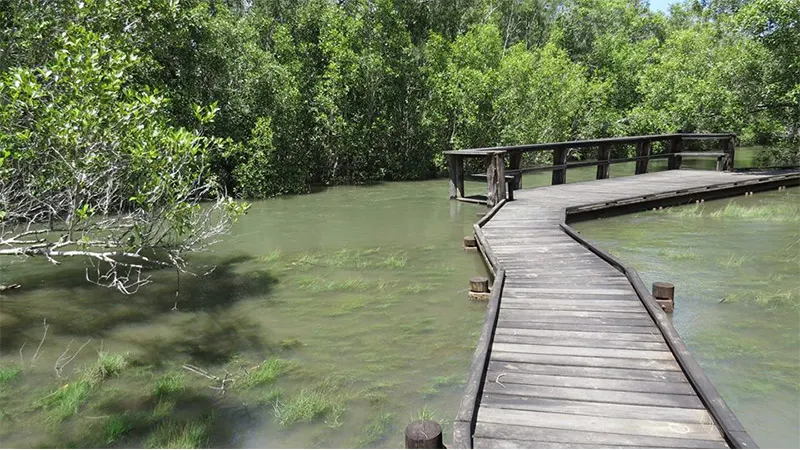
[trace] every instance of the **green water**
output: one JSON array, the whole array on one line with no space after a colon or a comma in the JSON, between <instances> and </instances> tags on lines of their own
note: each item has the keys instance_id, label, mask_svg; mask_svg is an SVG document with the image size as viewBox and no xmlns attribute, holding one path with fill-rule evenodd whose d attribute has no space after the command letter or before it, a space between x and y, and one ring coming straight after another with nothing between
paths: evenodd
<instances>
[{"instance_id":1,"label":"green water","mask_svg":"<svg viewBox=\"0 0 800 450\"><path fill-rule=\"evenodd\" d=\"M206 278L183 277L176 304L174 273L158 274L153 284L131 298L87 285L80 265L53 267L35 260L3 266L0 282L22 283L23 288L0 299L2 368L23 368L12 380L3 383L0 398L0 445L4 447L39 446L133 446L166 445L153 435L173 421L196 420L206 426L207 445L229 447L401 447L403 427L421 415L441 420L447 441L482 322L485 304L467 300L468 277L487 274L479 255L462 251L461 245L482 206L447 201L447 181L438 181L335 188L316 194L257 202L215 253L195 257L195 266L216 264L216 269ZM77 369L92 363L101 347L105 352L128 353L130 364L120 375L108 378L84 396L76 412L59 421L57 411L39 406L41 399L65 385L76 386L82 375ZM266 358L280 358L288 365L275 381L248 390L235 388L222 397L211 386L216 383L179 367L188 362L222 378L226 370L241 378L240 366L254 366ZM157 378L165 373L178 373L186 387L165 405L153 393ZM57 379L53 364L69 345L72 353L89 338L91 342ZM280 425L276 405L282 419L304 405L313 412L310 421ZM41 338L45 317L50 328L36 362L30 363ZM122 413L130 416L118 437L111 431ZM303 402L317 394L325 401L310 406ZM283 394L278 402L268 398L276 392Z\"/></svg>"},{"instance_id":2,"label":"green water","mask_svg":"<svg viewBox=\"0 0 800 450\"><path fill-rule=\"evenodd\" d=\"M676 303L673 322L677 330L720 393L758 444L765 448L800 446L800 266L800 189L793 188L731 199L705 202L702 206L690 205L574 224L583 235L636 269L648 286L655 281L667 281L676 285Z\"/></svg>"}]
</instances>

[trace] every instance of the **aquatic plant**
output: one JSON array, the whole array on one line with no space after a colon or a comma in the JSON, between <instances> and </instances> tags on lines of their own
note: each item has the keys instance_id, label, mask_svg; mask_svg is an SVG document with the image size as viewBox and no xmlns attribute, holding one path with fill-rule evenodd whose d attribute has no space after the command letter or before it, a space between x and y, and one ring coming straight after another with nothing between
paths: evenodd
<instances>
[{"instance_id":1,"label":"aquatic plant","mask_svg":"<svg viewBox=\"0 0 800 450\"><path fill-rule=\"evenodd\" d=\"M260 257L259 256L259 260L264 263L273 263L281 259L283 253L280 249L276 249L271 252Z\"/></svg>"},{"instance_id":2,"label":"aquatic plant","mask_svg":"<svg viewBox=\"0 0 800 450\"><path fill-rule=\"evenodd\" d=\"M278 377L289 365L286 361L279 359L272 358L262 362L257 366L248 371L243 375L237 378L235 385L242 388L246 389L273 383Z\"/></svg>"},{"instance_id":3,"label":"aquatic plant","mask_svg":"<svg viewBox=\"0 0 800 450\"><path fill-rule=\"evenodd\" d=\"M709 217L721 219L741 219L761 221L782 222L800 222L800 206L793 204L779 204L771 203L748 206L742 206L731 201L722 208L711 213Z\"/></svg>"},{"instance_id":4,"label":"aquatic plant","mask_svg":"<svg viewBox=\"0 0 800 450\"><path fill-rule=\"evenodd\" d=\"M15 366L9 366L5 367L0 367L0 385L8 383L17 377L21 373L21 369Z\"/></svg>"},{"instance_id":5,"label":"aquatic plant","mask_svg":"<svg viewBox=\"0 0 800 450\"><path fill-rule=\"evenodd\" d=\"M94 385L111 376L118 376L129 364L126 354L122 354L99 352L97 360L91 365L84 370L83 379Z\"/></svg>"},{"instance_id":6,"label":"aquatic plant","mask_svg":"<svg viewBox=\"0 0 800 450\"><path fill-rule=\"evenodd\" d=\"M356 439L355 448L374 448L376 444L385 439L391 432L393 428L393 424L395 417L393 413L381 412L375 415L374 415L372 419L363 429L360 436Z\"/></svg>"},{"instance_id":7,"label":"aquatic plant","mask_svg":"<svg viewBox=\"0 0 800 450\"><path fill-rule=\"evenodd\" d=\"M162 376L156 380L153 390L153 396L156 398L161 398L185 391L185 378L183 374L174 372L170 372Z\"/></svg>"},{"instance_id":8,"label":"aquatic plant","mask_svg":"<svg viewBox=\"0 0 800 450\"><path fill-rule=\"evenodd\" d=\"M744 256L735 256L734 254L730 254L728 258L723 260L719 261L722 266L727 267L739 267L743 265L745 261L751 259Z\"/></svg>"},{"instance_id":9,"label":"aquatic plant","mask_svg":"<svg viewBox=\"0 0 800 450\"><path fill-rule=\"evenodd\" d=\"M685 260L696 259L697 255L693 249L680 249L666 248L658 251L658 255L664 257L675 260Z\"/></svg>"},{"instance_id":10,"label":"aquatic plant","mask_svg":"<svg viewBox=\"0 0 800 450\"><path fill-rule=\"evenodd\" d=\"M80 407L88 398L92 388L92 384L86 380L81 380L65 384L52 393L40 399L36 404L48 411L50 418L59 422L77 413Z\"/></svg>"},{"instance_id":11,"label":"aquatic plant","mask_svg":"<svg viewBox=\"0 0 800 450\"><path fill-rule=\"evenodd\" d=\"M310 389L306 388L286 401L277 401L274 406L274 415L280 425L287 426L300 422L308 422L325 417L325 422L334 427L340 424L339 419L345 410L345 398L330 389Z\"/></svg>"},{"instance_id":12,"label":"aquatic plant","mask_svg":"<svg viewBox=\"0 0 800 450\"><path fill-rule=\"evenodd\" d=\"M402 268L406 266L408 258L406 253L401 251L401 252L392 253L381 261L380 265L387 267L394 268Z\"/></svg>"},{"instance_id":13,"label":"aquatic plant","mask_svg":"<svg viewBox=\"0 0 800 450\"><path fill-rule=\"evenodd\" d=\"M200 419L186 422L180 421L169 421L161 423L153 433L148 438L146 444L148 448L202 448L207 446L209 440L214 414L207 414Z\"/></svg>"},{"instance_id":14,"label":"aquatic plant","mask_svg":"<svg viewBox=\"0 0 800 450\"><path fill-rule=\"evenodd\" d=\"M122 414L120 415L113 415L107 419L104 425L103 438L104 443L108 445L116 442L123 438L126 434L134 428L134 424L129 414Z\"/></svg>"}]
</instances>

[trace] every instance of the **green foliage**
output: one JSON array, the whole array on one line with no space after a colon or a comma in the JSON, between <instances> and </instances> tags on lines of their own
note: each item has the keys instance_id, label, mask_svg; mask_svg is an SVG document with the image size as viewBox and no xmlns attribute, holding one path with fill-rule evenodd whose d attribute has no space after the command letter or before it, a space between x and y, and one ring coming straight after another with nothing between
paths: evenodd
<instances>
[{"instance_id":1,"label":"green foliage","mask_svg":"<svg viewBox=\"0 0 800 450\"><path fill-rule=\"evenodd\" d=\"M287 368L288 364L286 361L272 358L265 361L250 370L236 381L236 386L246 389L270 384L275 382L280 374Z\"/></svg>"},{"instance_id":2,"label":"green foliage","mask_svg":"<svg viewBox=\"0 0 800 450\"><path fill-rule=\"evenodd\" d=\"M4 385L9 383L15 379L21 372L20 368L13 366L7 366L5 367L0 367L0 385Z\"/></svg>"},{"instance_id":3,"label":"green foliage","mask_svg":"<svg viewBox=\"0 0 800 450\"><path fill-rule=\"evenodd\" d=\"M185 378L183 374L172 372L164 375L157 379L153 388L153 396L160 399L185 391Z\"/></svg>"},{"instance_id":4,"label":"green foliage","mask_svg":"<svg viewBox=\"0 0 800 450\"><path fill-rule=\"evenodd\" d=\"M94 385L102 381L107 378L114 376L118 376L124 369L128 367L129 363L127 355L110 353L104 352L100 352L97 360L84 371L83 376L84 380Z\"/></svg>"},{"instance_id":5,"label":"green foliage","mask_svg":"<svg viewBox=\"0 0 800 450\"><path fill-rule=\"evenodd\" d=\"M49 412L49 416L54 420L59 422L77 413L80 407L88 398L92 389L92 384L86 380L80 380L65 384L49 395L39 400L36 404Z\"/></svg>"},{"instance_id":6,"label":"green foliage","mask_svg":"<svg viewBox=\"0 0 800 450\"><path fill-rule=\"evenodd\" d=\"M85 161L77 167L103 164L105 153L92 154L84 149L118 145L133 163L124 182L126 199L144 209L147 188L166 189L153 174L169 173L169 162L188 152L195 156L177 185L200 176L239 196L256 198L308 192L312 184L363 183L388 179L421 179L443 172L442 150L447 149L644 133L683 131L734 131L743 143L778 144L793 158L800 147L799 0L772 0L687 2L673 7L669 16L649 11L645 3L626 0L531 0L402 2L397 0L254 2L246 8L235 2L188 1L54 2L38 8L17 0L2 14L9 31L0 40L8 50L1 56L3 112L0 116L0 172L27 155L33 165L48 136L57 149L75 148ZM93 201L82 201L71 209L79 219L102 211ZM37 195L47 195L57 187L39 180ZM179 230L191 208L174 212ZM64 168L44 166L43 181ZM169 125L197 129L212 140Z\"/></svg>"},{"instance_id":7,"label":"green foliage","mask_svg":"<svg viewBox=\"0 0 800 450\"><path fill-rule=\"evenodd\" d=\"M168 448L172 449L199 448L207 447L210 436L213 420L213 415L207 415L199 419L185 422L173 420L162 422L158 427L148 438L146 442L147 448Z\"/></svg>"},{"instance_id":8,"label":"green foliage","mask_svg":"<svg viewBox=\"0 0 800 450\"><path fill-rule=\"evenodd\" d=\"M332 427L340 426L340 418L346 407L346 399L332 389L325 387L311 389L304 389L287 400L280 400L275 403L274 408L275 418L281 426L289 426L299 422L307 422L324 418L326 424Z\"/></svg>"}]
</instances>

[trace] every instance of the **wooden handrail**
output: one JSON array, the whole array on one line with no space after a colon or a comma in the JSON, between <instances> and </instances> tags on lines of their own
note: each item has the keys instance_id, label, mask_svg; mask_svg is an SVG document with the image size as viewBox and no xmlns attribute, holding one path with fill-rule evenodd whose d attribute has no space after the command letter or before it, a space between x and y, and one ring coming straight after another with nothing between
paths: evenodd
<instances>
[{"instance_id":1,"label":"wooden handrail","mask_svg":"<svg viewBox=\"0 0 800 450\"><path fill-rule=\"evenodd\" d=\"M707 133L703 134L695 133L677 133L675 134L668 134L633 136L605 138L586 140L546 143L476 148L445 151L444 154L459 154L467 156L481 156L491 152L532 152L568 148L583 148L604 145L629 144L647 140L648 141L668 141L677 138L692 140L728 139L737 137L735 133Z\"/></svg>"},{"instance_id":2,"label":"wooden handrail","mask_svg":"<svg viewBox=\"0 0 800 450\"><path fill-rule=\"evenodd\" d=\"M609 178L609 165L626 162L636 162L635 174L647 173L650 160L668 158L667 169L679 169L682 162L682 156L699 156L695 153L683 153L683 140L721 140L723 157L717 159L717 170L729 171L733 169L736 135L732 133L676 133L667 134L619 137L563 142L480 148L446 151L450 177L450 199L480 201L473 198L468 198L464 192L464 179L476 177L464 172L464 159L468 157L485 158L487 167L486 176L488 186L485 204L492 207L502 199L511 199L513 190L521 189L521 174L544 171L552 171L552 184L562 184L567 182L567 170L571 168L593 166L597 167L596 179ZM553 151L553 164L528 168L522 168L522 153ZM568 154L574 150L590 148L595 146L598 151L598 160L567 162ZM610 159L613 145L636 144L636 157ZM652 142L665 142L667 146L665 153L652 154ZM516 176L510 182L505 175L506 171ZM504 159L505 154L509 154L509 165L505 166Z\"/></svg>"}]
</instances>

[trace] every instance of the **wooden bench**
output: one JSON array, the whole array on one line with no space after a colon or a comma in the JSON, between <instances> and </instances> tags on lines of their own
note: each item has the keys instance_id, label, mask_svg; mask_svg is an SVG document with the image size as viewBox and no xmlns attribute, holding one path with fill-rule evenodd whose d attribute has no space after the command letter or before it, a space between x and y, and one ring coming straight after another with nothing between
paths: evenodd
<instances>
[{"instance_id":1,"label":"wooden bench","mask_svg":"<svg viewBox=\"0 0 800 450\"><path fill-rule=\"evenodd\" d=\"M721 152L682 152L678 154L680 157L689 156L687 157L710 158L716 158L716 171L720 171L724 170L724 161L727 153Z\"/></svg>"}]
</instances>

